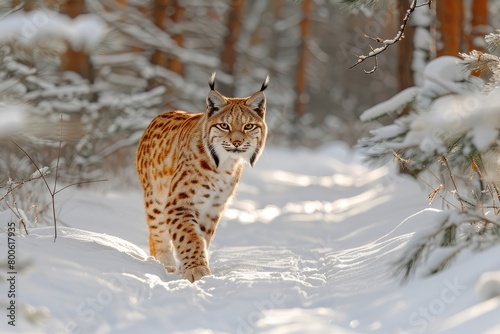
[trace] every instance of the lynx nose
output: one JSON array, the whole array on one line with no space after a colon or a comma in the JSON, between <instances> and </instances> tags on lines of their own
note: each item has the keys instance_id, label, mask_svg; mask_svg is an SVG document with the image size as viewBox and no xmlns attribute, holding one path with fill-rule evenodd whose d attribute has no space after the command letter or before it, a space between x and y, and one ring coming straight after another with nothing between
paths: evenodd
<instances>
[{"instance_id":1,"label":"lynx nose","mask_svg":"<svg viewBox=\"0 0 500 334\"><path fill-rule=\"evenodd\" d=\"M242 133L237 131L235 131L230 138L230 140L232 144L235 148L237 148L242 145L244 141L244 137Z\"/></svg>"}]
</instances>

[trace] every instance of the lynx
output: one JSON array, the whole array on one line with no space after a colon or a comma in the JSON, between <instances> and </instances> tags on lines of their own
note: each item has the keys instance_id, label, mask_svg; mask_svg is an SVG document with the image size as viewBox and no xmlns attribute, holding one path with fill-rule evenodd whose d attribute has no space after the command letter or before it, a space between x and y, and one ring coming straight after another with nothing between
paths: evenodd
<instances>
[{"instance_id":1,"label":"lynx","mask_svg":"<svg viewBox=\"0 0 500 334\"><path fill-rule=\"evenodd\" d=\"M136 159L136 166L139 178L143 187L149 237L150 253L165 266L167 271L180 273L184 278L192 282L210 274L207 251L225 207L232 196L239 181L244 163L248 163L253 166L264 148L267 131L265 120L266 106L266 98L264 92L269 82L269 77L263 82L261 90L246 98L228 98L215 90L215 72L209 80L210 90L206 99L206 111L202 113L191 113L183 111L166 112L153 119L140 139ZM180 265L177 269L175 256Z\"/></svg>"}]
</instances>

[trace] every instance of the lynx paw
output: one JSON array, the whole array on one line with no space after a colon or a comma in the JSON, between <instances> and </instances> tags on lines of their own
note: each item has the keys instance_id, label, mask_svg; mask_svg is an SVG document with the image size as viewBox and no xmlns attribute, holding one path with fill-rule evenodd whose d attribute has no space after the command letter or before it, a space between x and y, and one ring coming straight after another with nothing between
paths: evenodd
<instances>
[{"instance_id":1,"label":"lynx paw","mask_svg":"<svg viewBox=\"0 0 500 334\"><path fill-rule=\"evenodd\" d=\"M174 266L170 265L166 265L164 266L167 272L171 273L175 273L177 270L178 269Z\"/></svg>"},{"instance_id":2,"label":"lynx paw","mask_svg":"<svg viewBox=\"0 0 500 334\"><path fill-rule=\"evenodd\" d=\"M198 280L202 277L208 275L212 274L211 273L210 269L206 266L201 265L197 267L184 270L182 273L183 278L187 279L188 280L192 283L197 280Z\"/></svg>"},{"instance_id":3,"label":"lynx paw","mask_svg":"<svg viewBox=\"0 0 500 334\"><path fill-rule=\"evenodd\" d=\"M177 268L175 264L175 261L171 252L167 252L163 251L163 252L158 251L157 253L153 255L164 267L167 272L171 273L175 273L177 270Z\"/></svg>"}]
</instances>

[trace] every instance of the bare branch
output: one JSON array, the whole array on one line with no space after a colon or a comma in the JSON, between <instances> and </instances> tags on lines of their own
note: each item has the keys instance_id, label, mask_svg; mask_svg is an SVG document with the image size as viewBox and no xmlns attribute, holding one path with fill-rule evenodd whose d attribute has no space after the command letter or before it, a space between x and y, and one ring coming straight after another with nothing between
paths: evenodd
<instances>
[{"instance_id":1,"label":"bare branch","mask_svg":"<svg viewBox=\"0 0 500 334\"><path fill-rule=\"evenodd\" d=\"M57 238L57 218L55 206L55 196L60 192L72 186L83 184L93 183L97 182L108 181L106 180L100 180L84 181L70 184L61 188L62 189L57 189L58 173L60 158L62 142L60 139L58 156L56 165L55 178L53 188L50 187L48 182L45 177L46 173L39 168L37 164L31 156L19 145L16 142L12 141L14 145L18 148L25 154L36 169L35 175L26 180L22 180L16 183L14 187L12 182L8 187L7 192L4 196L0 197L0 202L8 196L13 196L13 191L21 186L27 182L37 179L43 179L46 187L51 197L51 204L54 227L54 243ZM11 207L9 203L6 203L9 207L20 220L26 230L24 220L17 207L17 203L13 200L14 208Z\"/></svg>"},{"instance_id":2,"label":"bare branch","mask_svg":"<svg viewBox=\"0 0 500 334\"><path fill-rule=\"evenodd\" d=\"M365 74L370 74L374 73L377 70L378 66L378 59L375 55L374 59L375 63L373 68L370 70L369 71L365 70L364 69ZM373 48L370 44L370 48L372 49L373 52Z\"/></svg>"},{"instance_id":3,"label":"bare branch","mask_svg":"<svg viewBox=\"0 0 500 334\"><path fill-rule=\"evenodd\" d=\"M100 182L105 182L109 180L107 179L102 179L98 180L95 180L81 181L67 185L58 190L54 192L54 196L55 195L64 190L70 187L74 186L78 186L78 185L95 183Z\"/></svg>"},{"instance_id":4,"label":"bare branch","mask_svg":"<svg viewBox=\"0 0 500 334\"><path fill-rule=\"evenodd\" d=\"M45 184L47 189L51 196L52 208L53 215L54 229L54 243L57 237L57 221L55 213L55 193L51 188L42 172L36 163L30 155L19 145L16 142L12 141L14 144L16 146L24 153L35 167L41 176ZM56 181L57 183L57 178Z\"/></svg>"},{"instance_id":5,"label":"bare branch","mask_svg":"<svg viewBox=\"0 0 500 334\"><path fill-rule=\"evenodd\" d=\"M365 37L383 45L375 49L370 45L371 50L368 54L364 55L357 55L358 59L356 63L349 67L351 69L355 67L370 58L374 58L375 63L373 68L369 71L365 71L366 74L370 74L375 72L378 68L378 56L382 53L390 46L397 43L404 38L404 32L407 25L412 14L416 8L429 5L431 4L432 0L430 0L421 4L417 5L417 0L412 0L409 8L406 12L399 30L394 38L384 40L379 37L373 37L365 34Z\"/></svg>"}]
</instances>

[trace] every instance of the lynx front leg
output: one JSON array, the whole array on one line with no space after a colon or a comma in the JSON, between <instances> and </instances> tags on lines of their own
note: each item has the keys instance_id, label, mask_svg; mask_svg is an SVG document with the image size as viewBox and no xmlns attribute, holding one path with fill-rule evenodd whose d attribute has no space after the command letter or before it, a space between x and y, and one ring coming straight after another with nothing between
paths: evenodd
<instances>
[{"instance_id":1,"label":"lynx front leg","mask_svg":"<svg viewBox=\"0 0 500 334\"><path fill-rule=\"evenodd\" d=\"M204 276L211 274L208 264L208 255L204 238L199 233L196 227L197 223L191 218L192 214L186 214L181 218L173 220L171 234L173 244L177 253L177 256L181 263L180 268L180 272L184 278L192 282L197 280Z\"/></svg>"}]
</instances>

